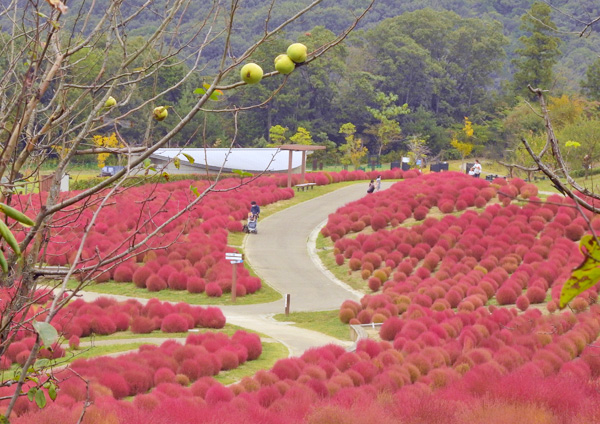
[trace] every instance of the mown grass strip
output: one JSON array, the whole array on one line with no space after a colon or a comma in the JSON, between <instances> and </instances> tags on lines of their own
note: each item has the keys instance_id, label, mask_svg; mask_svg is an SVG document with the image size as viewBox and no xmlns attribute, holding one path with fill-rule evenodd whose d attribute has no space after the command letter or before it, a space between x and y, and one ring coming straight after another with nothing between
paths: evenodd
<instances>
[{"instance_id":1,"label":"mown grass strip","mask_svg":"<svg viewBox=\"0 0 600 424\"><path fill-rule=\"evenodd\" d=\"M293 322L296 326L325 334L344 341L351 341L350 330L348 325L342 323L339 319L337 310L331 311L307 312L296 312L290 313L288 317L284 314L276 314L273 318L278 321L283 322Z\"/></svg>"},{"instance_id":2,"label":"mown grass strip","mask_svg":"<svg viewBox=\"0 0 600 424\"><path fill-rule=\"evenodd\" d=\"M262 288L256 293L237 298L235 302L231 302L231 297L229 293L225 293L220 297L209 297L205 293L197 294L190 293L186 291L164 290L157 292L150 292L143 288L138 288L132 283L117 283L112 281L104 283L94 283L87 285L82 289L85 291L110 295L119 295L146 299L157 298L162 301L177 302L183 302L193 305L206 305L210 306L233 305L244 305L273 302L281 298L281 294L264 284ZM74 289L80 284L76 281L71 281L66 285L70 289Z\"/></svg>"}]
</instances>

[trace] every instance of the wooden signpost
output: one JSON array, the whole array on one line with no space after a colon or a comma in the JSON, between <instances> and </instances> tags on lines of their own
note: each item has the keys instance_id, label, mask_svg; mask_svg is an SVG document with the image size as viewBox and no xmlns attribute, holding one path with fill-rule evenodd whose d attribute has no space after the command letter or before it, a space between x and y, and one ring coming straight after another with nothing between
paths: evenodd
<instances>
[{"instance_id":1,"label":"wooden signpost","mask_svg":"<svg viewBox=\"0 0 600 424\"><path fill-rule=\"evenodd\" d=\"M237 264L243 263L243 255L240 253L225 253L225 257L232 265L232 279L231 298L232 302L236 302L236 297L237 275Z\"/></svg>"}]
</instances>

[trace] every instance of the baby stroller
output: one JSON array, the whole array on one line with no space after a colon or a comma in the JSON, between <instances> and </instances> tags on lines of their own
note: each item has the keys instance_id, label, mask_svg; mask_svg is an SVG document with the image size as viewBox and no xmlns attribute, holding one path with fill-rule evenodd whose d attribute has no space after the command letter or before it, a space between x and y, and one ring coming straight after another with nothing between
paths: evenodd
<instances>
[{"instance_id":1,"label":"baby stroller","mask_svg":"<svg viewBox=\"0 0 600 424\"><path fill-rule=\"evenodd\" d=\"M248 215L248 220L247 224L244 225L243 230L244 232L248 234L252 233L257 234L257 225L258 215L257 215L250 213Z\"/></svg>"}]
</instances>

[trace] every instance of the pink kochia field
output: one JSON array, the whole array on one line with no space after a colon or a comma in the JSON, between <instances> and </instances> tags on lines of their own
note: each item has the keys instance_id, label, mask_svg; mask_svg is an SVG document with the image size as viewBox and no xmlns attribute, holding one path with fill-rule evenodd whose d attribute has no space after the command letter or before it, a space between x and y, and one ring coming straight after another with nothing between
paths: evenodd
<instances>
[{"instance_id":1,"label":"pink kochia field","mask_svg":"<svg viewBox=\"0 0 600 424\"><path fill-rule=\"evenodd\" d=\"M151 298L145 306L133 299L125 302L118 302L112 299L102 297L89 304L80 299L75 300L59 311L51 323L72 348L79 346L80 338L95 335L108 335L129 330L134 333L145 334L157 330L167 333L186 332L190 329L197 328L222 329L226 321L220 308L191 306L186 303L171 304ZM35 342L35 334L32 327L28 326L14 333L14 340L0 359L0 370L7 370L14 363L23 365L30 354L31 349ZM40 292L38 303L28 310L25 319L34 319L41 321L45 320L48 298L47 294ZM49 349L44 348L39 352L39 357L56 359L65 356L65 349L58 341ZM0 290L0 297L5 299L12 295L9 290ZM4 309L3 301L0 301L0 312Z\"/></svg>"},{"instance_id":2,"label":"pink kochia field","mask_svg":"<svg viewBox=\"0 0 600 424\"><path fill-rule=\"evenodd\" d=\"M584 258L576 243L588 230L584 219L578 215L570 200L554 195L540 202L536 187L521 180L488 182L452 172L411 178L349 204L332 214L321 233L333 241L336 264L345 272L363 279L368 293L359 302L345 301L338 312L343 323L381 323L379 339L360 340L354 353L333 345L308 350L300 357L281 359L269 370L264 370L227 387L209 377L225 362L231 367L261 353L257 338L241 331L230 338L220 335L190 335L185 345L168 342L159 347L145 347L138 353L112 359L104 358L75 363L73 369L90 379L92 403L87 409L83 423L174 424L200 423L419 424L584 424L600 423L600 310L595 289L582 293L565 311L557 311L557 298L563 283ZM64 383L57 399L41 411L22 400L11 424L27 424L76 423L82 412L85 387L66 370L59 374ZM593 228L600 228L600 219L590 216ZM79 304L78 309L96 310L92 305Z\"/></svg>"},{"instance_id":3,"label":"pink kochia field","mask_svg":"<svg viewBox=\"0 0 600 424\"><path fill-rule=\"evenodd\" d=\"M191 293L205 293L209 296L218 297L231 291L232 269L224 254L235 250L227 245L227 232L241 232L252 200L262 206L294 197L294 190L286 188L287 174L268 177L264 176L234 190L226 191L239 185L239 179L224 179L216 187L220 192L210 194L191 210L167 225L135 252L115 265L102 267L90 276L96 281L131 282L154 293L163 290L186 290ZM150 233L191 202L196 197L190 185L200 194L209 186L207 181L181 181L163 184L150 184L139 187L125 189L110 199L99 214L84 244L80 266L93 266L103 259L123 253L129 246L140 242ZM42 252L40 260L51 265L72 265L86 226L91 220L102 198L101 194L84 205L80 203L56 215L52 227L49 245ZM374 178L363 171L347 172L321 173L308 174L307 181L325 185L335 182ZM260 279L250 276L245 268L239 266L236 290L237 297L254 293L262 287ZM13 205L33 217L47 197L47 192L38 195L16 196ZM415 177L415 172L384 171L384 178ZM25 237L26 230L17 226L13 229L19 242ZM293 183L297 183L299 176L293 175ZM70 197L77 192L69 192Z\"/></svg>"}]
</instances>

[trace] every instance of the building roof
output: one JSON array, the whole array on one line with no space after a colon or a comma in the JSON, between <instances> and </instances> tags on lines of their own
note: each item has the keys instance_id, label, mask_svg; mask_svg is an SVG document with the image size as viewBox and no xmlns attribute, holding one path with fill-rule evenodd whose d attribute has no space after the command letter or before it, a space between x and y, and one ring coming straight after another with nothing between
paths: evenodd
<instances>
[{"instance_id":1,"label":"building roof","mask_svg":"<svg viewBox=\"0 0 600 424\"><path fill-rule=\"evenodd\" d=\"M191 166L196 166L203 169L207 166L212 169L218 169L223 165L223 171L228 172L235 170L240 170L250 172L260 172L264 171L277 172L288 171L289 152L274 148L167 148L163 148L156 151L152 156L173 159L176 155L182 162L190 166L188 159L181 153L184 153L193 158L195 162ZM300 167L302 162L302 151L292 151L292 168Z\"/></svg>"},{"instance_id":2,"label":"building roof","mask_svg":"<svg viewBox=\"0 0 600 424\"><path fill-rule=\"evenodd\" d=\"M326 146L313 145L291 144L285 144L278 147L282 150L303 151L307 151L311 152L317 150L322 150L326 149Z\"/></svg>"}]
</instances>

